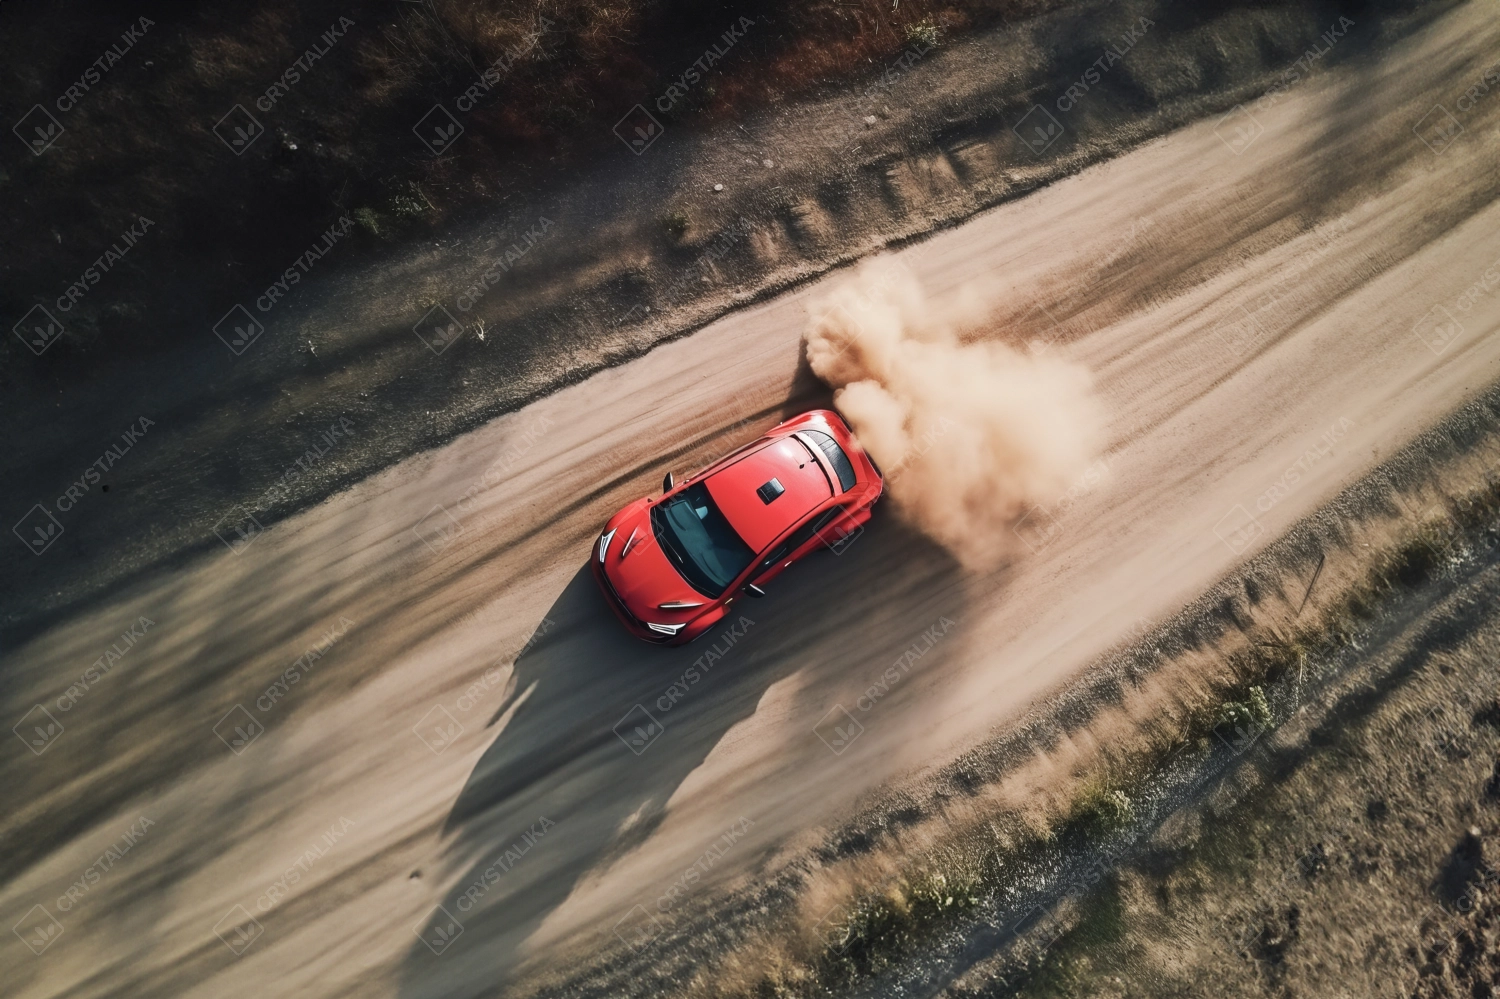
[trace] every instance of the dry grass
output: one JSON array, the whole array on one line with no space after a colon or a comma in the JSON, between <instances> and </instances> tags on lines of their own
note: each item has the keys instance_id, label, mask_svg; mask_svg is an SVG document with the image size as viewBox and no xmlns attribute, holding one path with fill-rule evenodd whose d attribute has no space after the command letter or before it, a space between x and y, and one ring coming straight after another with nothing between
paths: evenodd
<instances>
[{"instance_id":1,"label":"dry grass","mask_svg":"<svg viewBox=\"0 0 1500 999\"><path fill-rule=\"evenodd\" d=\"M1112 908L1119 915L1113 932L1103 939L1073 912L1049 952L1029 965L999 959L971 974L950 996L1008 995L1038 998L1211 994L1232 997L1312 995L1490 996L1500 969L1493 944L1500 913L1494 845L1500 789L1497 760L1496 656L1500 645L1493 560L1489 569L1399 636L1388 653L1363 663L1314 719L1303 720L1230 786L1177 816L1154 837L1142 857L1082 901L1083 913Z\"/></svg>"},{"instance_id":2,"label":"dry grass","mask_svg":"<svg viewBox=\"0 0 1500 999\"><path fill-rule=\"evenodd\" d=\"M1146 638L1136 649L1152 672L1119 689L1121 705L1096 707L1066 732L1069 745L1091 747L1067 756L1054 735L1047 756L1014 753L1016 741L1032 743L1042 726L973 752L946 773L960 796L944 790L923 806L899 805L917 819L898 825L868 815L851 825L876 832L837 838L864 844L859 849L834 852L798 872L790 914L751 933L679 993L697 999L822 996L871 979L910 957L941 934L964 924L990 900L1019 900L1018 886L1036 885L1070 850L1075 858L1133 843L1137 805L1170 762L1207 766L1220 750L1214 736L1227 723L1280 724L1309 693L1315 679L1336 677L1336 663L1410 594L1500 540L1500 479L1492 456L1500 445L1496 409L1480 409L1481 434L1451 430L1441 435L1443 463L1420 461L1421 444L1408 450L1406 463L1423 465L1404 488L1365 483L1359 517L1336 516L1281 543L1200 607ZM1122 932L1116 896L1105 890L1103 904L1072 913L1070 939L1092 945ZM1016 965L1035 979L1041 994L1071 994L1071 979L1051 981L1047 962ZM1105 666L1116 675L1128 652ZM1306 591L1317 564L1316 589Z\"/></svg>"},{"instance_id":3,"label":"dry grass","mask_svg":"<svg viewBox=\"0 0 1500 999\"><path fill-rule=\"evenodd\" d=\"M923 44L1070 0L767 0L749 5L656 3L639 0L422 0L268 0L250 7L148 1L124 14L116 4L93 0L57 19L46 6L8 7L0 44L0 112L16 122L36 103L64 117L64 136L41 157L10 157L0 179L9 210L0 216L1 312L22 316L37 300L49 301L139 215L157 224L148 241L68 314L66 338L39 361L6 369L71 378L200 336L202 316L223 314L224 303L264 288L341 212L358 218L363 246L426 237L478 205L518 193L536 194L603 158L621 156L613 126L638 102L676 127L693 127L820 87L852 85L919 39ZM58 97L142 15L156 23L66 114L55 108ZM662 112L655 99L743 17L755 22L674 107ZM464 134L446 155L434 158L411 131L436 102L462 117ZM252 112L266 131L237 159L211 130L237 103ZM256 101L341 18L354 22L266 111ZM490 85L465 112L457 99L488 70ZM346 261L357 251L345 245L336 259Z\"/></svg>"}]
</instances>

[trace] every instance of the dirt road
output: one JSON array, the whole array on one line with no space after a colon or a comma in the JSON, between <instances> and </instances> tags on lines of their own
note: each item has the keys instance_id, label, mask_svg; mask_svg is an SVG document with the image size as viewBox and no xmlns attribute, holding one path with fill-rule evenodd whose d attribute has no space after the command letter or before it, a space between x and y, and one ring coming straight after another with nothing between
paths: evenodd
<instances>
[{"instance_id":1,"label":"dirt road","mask_svg":"<svg viewBox=\"0 0 1500 999\"><path fill-rule=\"evenodd\" d=\"M823 555L781 578L730 632L669 652L627 638L594 593L583 564L600 522L621 503L655 489L664 470L688 471L821 396L798 359L808 288L722 321L399 466L249 539L4 654L4 708L26 734L5 751L1 908L18 928L1 946L10 994L25 996L463 996L485 994L566 954L618 946L616 922L628 936L713 880L776 862L882 777L944 756L1008 718L1145 622L1167 615L1396 446L1500 377L1500 178L1495 169L1500 96L1491 82L1500 24L1476 3L1456 10L1379 61L1320 74L1314 57L1283 90L1222 123L1207 120L904 251L933 296L997 274L1014 288L993 335L1041 341L1091 367L1111 418L1110 449L1070 502L1021 523L1023 555L996 574L976 577L886 511L841 556ZM862 728L838 755L813 731L837 705ZM913 645L926 650L897 684L871 687Z\"/></svg>"}]
</instances>

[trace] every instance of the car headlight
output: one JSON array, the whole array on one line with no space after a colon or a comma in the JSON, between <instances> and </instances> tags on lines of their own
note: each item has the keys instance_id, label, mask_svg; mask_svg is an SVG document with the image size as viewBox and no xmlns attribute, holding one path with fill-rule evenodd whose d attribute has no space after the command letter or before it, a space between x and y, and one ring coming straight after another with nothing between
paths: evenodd
<instances>
[{"instance_id":1,"label":"car headlight","mask_svg":"<svg viewBox=\"0 0 1500 999\"><path fill-rule=\"evenodd\" d=\"M617 529L611 529L600 537L598 544L598 561L602 564L605 560L608 548L613 538L616 533Z\"/></svg>"},{"instance_id":2,"label":"car headlight","mask_svg":"<svg viewBox=\"0 0 1500 999\"><path fill-rule=\"evenodd\" d=\"M651 630L669 636L675 636L685 627L685 623L677 624L664 624L647 622L647 627Z\"/></svg>"}]
</instances>

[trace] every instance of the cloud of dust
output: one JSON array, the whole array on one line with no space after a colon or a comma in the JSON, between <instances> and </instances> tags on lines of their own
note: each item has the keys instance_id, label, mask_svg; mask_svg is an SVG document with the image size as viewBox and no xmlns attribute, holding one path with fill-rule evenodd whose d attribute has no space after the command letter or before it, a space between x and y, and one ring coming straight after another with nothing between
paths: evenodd
<instances>
[{"instance_id":1,"label":"cloud of dust","mask_svg":"<svg viewBox=\"0 0 1500 999\"><path fill-rule=\"evenodd\" d=\"M834 402L885 475L887 491L905 517L972 569L994 568L1020 540L1012 528L1031 508L1061 499L1095 458L1103 435L1104 417L1087 368L1057 356L1019 351L1001 342L975 339L989 324L997 289L969 286L951 302L930 301L912 272L892 258L875 258L810 306L810 322L804 337L812 371L835 390Z\"/></svg>"}]
</instances>

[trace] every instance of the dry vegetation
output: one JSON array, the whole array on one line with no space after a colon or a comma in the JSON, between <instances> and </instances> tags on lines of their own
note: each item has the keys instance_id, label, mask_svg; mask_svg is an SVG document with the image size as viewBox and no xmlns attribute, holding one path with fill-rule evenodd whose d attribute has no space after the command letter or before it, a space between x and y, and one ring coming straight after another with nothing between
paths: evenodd
<instances>
[{"instance_id":1,"label":"dry vegetation","mask_svg":"<svg viewBox=\"0 0 1500 999\"><path fill-rule=\"evenodd\" d=\"M1087 682L938 775L882 799L749 902L778 912L728 936L732 943L690 975L661 983L663 993L714 999L838 994L920 968L933 952L999 951L960 995L1008 995L1023 982L1034 996L1092 995L1099 986L1086 955L1125 934L1126 911L1110 868L1137 852L1168 815L1196 799L1241 758L1235 725L1260 738L1322 697L1329 701L1372 643L1391 641L1432 588L1495 561L1500 544L1500 399L1499 395L1469 409L1395 458L1170 623L1100 665Z\"/></svg>"},{"instance_id":2,"label":"dry vegetation","mask_svg":"<svg viewBox=\"0 0 1500 999\"><path fill-rule=\"evenodd\" d=\"M358 221L363 245L429 236L457 216L510 195L544 190L601 159L626 156L611 128L638 102L674 125L690 127L877 70L881 59L919 40L928 44L987 23L1024 16L1066 0L825 0L744 4L579 0L497 2L354 0L267 1L251 5L149 2L126 13L113 3L85 3L60 21L45 6L5 5L0 109L15 122L38 103L62 120L64 135L41 156L28 156L15 144L0 175L6 210L0 218L1 313L23 315L37 300L49 301L138 216L155 222L153 234L68 316L65 340L19 370L71 377L200 335L200 323L172 321L186 312L200 319L276 276L343 213ZM663 112L654 100L743 17L754 21L675 106ZM142 15L155 23L64 113L55 102ZM463 139L437 158L412 133L436 102L462 117ZM213 126L239 103L266 129L238 158L213 134ZM322 50L272 102L266 93L311 47ZM456 100L488 71L487 85L466 112ZM342 24L331 46L323 35Z\"/></svg>"},{"instance_id":3,"label":"dry vegetation","mask_svg":"<svg viewBox=\"0 0 1500 999\"><path fill-rule=\"evenodd\" d=\"M1014 952L976 969L948 994L953 999L1011 996L1045 999L1176 995L1457 997L1492 996L1500 982L1500 898L1495 836L1500 833L1500 700L1500 571L1492 561L1489 569L1413 625L1355 682L1344 682L1313 719L1298 718L1202 804L1172 817L1133 860L1070 908L1053 929L1046 951Z\"/></svg>"}]
</instances>

